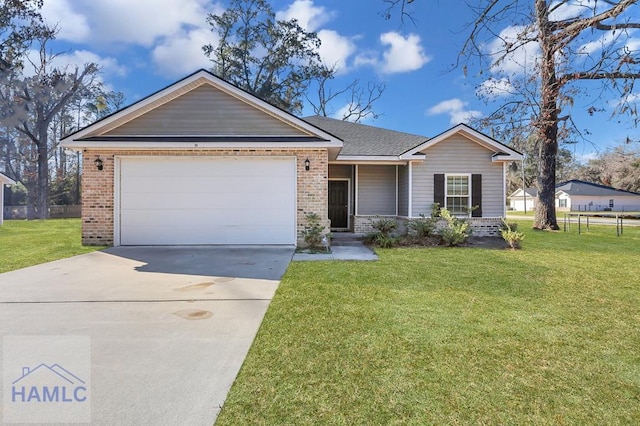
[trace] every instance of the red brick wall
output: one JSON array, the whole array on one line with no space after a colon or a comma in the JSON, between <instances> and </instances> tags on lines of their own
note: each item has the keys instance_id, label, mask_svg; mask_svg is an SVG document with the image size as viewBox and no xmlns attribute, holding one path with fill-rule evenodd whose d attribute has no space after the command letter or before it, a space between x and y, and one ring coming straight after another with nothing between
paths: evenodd
<instances>
[{"instance_id":1,"label":"red brick wall","mask_svg":"<svg viewBox=\"0 0 640 426\"><path fill-rule=\"evenodd\" d=\"M83 155L82 196L82 241L84 245L114 245L114 156L295 156L297 160L297 223L298 239L301 240L301 232L304 228L306 213L317 213L327 228L329 224L327 213L328 191L327 183L328 171L328 153L326 149L224 149L218 150L201 149L172 151L164 150L84 150ZM93 162L99 157L103 162L103 170L99 172ZM305 171L304 161L308 158L311 164L309 171Z\"/></svg>"}]
</instances>

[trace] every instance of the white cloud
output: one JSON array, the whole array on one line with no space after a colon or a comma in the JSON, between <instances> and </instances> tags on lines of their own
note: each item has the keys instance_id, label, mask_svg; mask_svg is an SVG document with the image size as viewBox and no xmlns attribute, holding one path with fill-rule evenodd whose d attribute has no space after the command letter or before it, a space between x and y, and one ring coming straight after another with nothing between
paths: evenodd
<instances>
[{"instance_id":1,"label":"white cloud","mask_svg":"<svg viewBox=\"0 0 640 426\"><path fill-rule=\"evenodd\" d=\"M450 117L450 124L455 125L461 123L467 123L473 119L476 118L482 117L483 114L479 111L475 110L467 110L466 108L469 102L465 102L457 98L447 100L443 101L432 107L427 110L428 115L448 114Z\"/></svg>"},{"instance_id":2,"label":"white cloud","mask_svg":"<svg viewBox=\"0 0 640 426\"><path fill-rule=\"evenodd\" d=\"M506 78L489 78L481 83L481 85L477 88L476 93L478 96L482 96L491 99L495 99L501 97L510 95L514 93L514 88L510 81Z\"/></svg>"},{"instance_id":3,"label":"white cloud","mask_svg":"<svg viewBox=\"0 0 640 426\"><path fill-rule=\"evenodd\" d=\"M276 13L276 18L280 20L287 20L296 19L302 28L308 31L315 31L328 22L332 18L332 14L327 11L324 7L314 5L313 0L296 0L286 9Z\"/></svg>"},{"instance_id":4,"label":"white cloud","mask_svg":"<svg viewBox=\"0 0 640 426\"><path fill-rule=\"evenodd\" d=\"M100 67L102 75L108 75L125 76L129 70L126 67L120 64L116 58L108 57L102 57L95 53L85 50L77 50L69 53L60 54L56 56L48 62L48 70L55 68L72 72L75 67L81 68L88 63L95 63ZM37 66L40 64L40 55L39 51L31 50L27 54L28 60ZM28 76L35 74L32 64L25 65L25 74Z\"/></svg>"},{"instance_id":5,"label":"white cloud","mask_svg":"<svg viewBox=\"0 0 640 426\"><path fill-rule=\"evenodd\" d=\"M524 44L513 51L503 55L508 46L515 45L522 43L521 39L523 34L528 35L530 29L523 26L509 26L501 31L498 37L486 46L486 52L495 58L492 66L492 70L497 73L501 73L513 75L520 75L531 69L537 62L540 55L540 48L538 42L529 42Z\"/></svg>"},{"instance_id":6,"label":"white cloud","mask_svg":"<svg viewBox=\"0 0 640 426\"><path fill-rule=\"evenodd\" d=\"M583 45L578 48L578 53L585 54L589 55L598 51L614 43L616 39L616 35L612 32L606 33L596 40L594 40Z\"/></svg>"},{"instance_id":7,"label":"white cloud","mask_svg":"<svg viewBox=\"0 0 640 426\"><path fill-rule=\"evenodd\" d=\"M598 0L564 0L560 2L557 1L551 4L550 9L552 12L549 17L554 21L559 21L572 19L586 16L587 15L593 15L598 13L607 7L606 2L599 2L604 4L598 4Z\"/></svg>"},{"instance_id":8,"label":"white cloud","mask_svg":"<svg viewBox=\"0 0 640 426\"><path fill-rule=\"evenodd\" d=\"M41 11L42 16L48 26L58 26L59 30L57 38L74 42L82 42L87 40L91 33L91 30L86 16L73 10L68 0L48 0L43 5Z\"/></svg>"},{"instance_id":9,"label":"white cloud","mask_svg":"<svg viewBox=\"0 0 640 426\"><path fill-rule=\"evenodd\" d=\"M202 46L212 42L213 35L210 31L203 29L197 29L180 33L166 38L152 50L152 57L155 64L160 73L168 77L180 77L195 71L200 68L208 68L212 65L210 61L203 53Z\"/></svg>"},{"instance_id":10,"label":"white cloud","mask_svg":"<svg viewBox=\"0 0 640 426\"><path fill-rule=\"evenodd\" d=\"M89 41L107 43L121 43L151 47L158 38L173 35L188 26L206 28L205 18L208 12L217 12L221 10L217 4L213 4L208 0L111 0L89 1L47 0L44 14L46 19L60 21L60 30L59 39L71 41ZM79 28L71 28L76 24Z\"/></svg>"},{"instance_id":11,"label":"white cloud","mask_svg":"<svg viewBox=\"0 0 640 426\"><path fill-rule=\"evenodd\" d=\"M383 54L382 72L387 73L398 73L414 71L419 69L432 59L425 54L420 42L420 36L413 34L409 34L406 38L396 32L389 32L381 34L380 39L381 43L388 47Z\"/></svg>"},{"instance_id":12,"label":"white cloud","mask_svg":"<svg viewBox=\"0 0 640 426\"><path fill-rule=\"evenodd\" d=\"M318 53L323 63L330 67L335 66L339 72L347 72L347 62L356 50L355 44L351 38L344 36L333 30L320 28L332 19L333 13L329 11L324 7L314 5L313 0L296 0L286 9L275 14L278 20L287 20L296 19L301 27L307 31L316 31L321 43Z\"/></svg>"},{"instance_id":13,"label":"white cloud","mask_svg":"<svg viewBox=\"0 0 640 426\"><path fill-rule=\"evenodd\" d=\"M335 31L331 30L319 30L318 35L321 41L321 45L318 52L323 62L330 67L335 66L339 71L344 72L347 70L347 60L356 52L356 46L350 38L341 35Z\"/></svg>"}]
</instances>

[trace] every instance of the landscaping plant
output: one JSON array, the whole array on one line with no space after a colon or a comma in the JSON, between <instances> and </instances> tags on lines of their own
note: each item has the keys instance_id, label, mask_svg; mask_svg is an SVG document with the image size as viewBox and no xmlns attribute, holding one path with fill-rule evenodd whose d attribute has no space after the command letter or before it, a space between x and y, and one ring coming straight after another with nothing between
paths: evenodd
<instances>
[{"instance_id":1,"label":"landscaping plant","mask_svg":"<svg viewBox=\"0 0 640 426\"><path fill-rule=\"evenodd\" d=\"M516 249L520 248L520 243L524 238L524 233L517 231L517 223L508 224L503 218L503 226L501 230L500 230L502 238L508 243L511 249Z\"/></svg>"},{"instance_id":2,"label":"landscaping plant","mask_svg":"<svg viewBox=\"0 0 640 426\"><path fill-rule=\"evenodd\" d=\"M305 216L306 222L304 229L302 232L303 238L306 244L309 249L318 250L325 249L326 236L324 233L325 228L321 224L319 215L314 213L310 213Z\"/></svg>"},{"instance_id":3,"label":"landscaping plant","mask_svg":"<svg viewBox=\"0 0 640 426\"><path fill-rule=\"evenodd\" d=\"M459 218L451 214L449 210L443 207L440 211L440 216L445 222L444 226L440 228L438 232L445 244L449 246L457 246L465 242L469 237L472 231L465 219Z\"/></svg>"}]
</instances>

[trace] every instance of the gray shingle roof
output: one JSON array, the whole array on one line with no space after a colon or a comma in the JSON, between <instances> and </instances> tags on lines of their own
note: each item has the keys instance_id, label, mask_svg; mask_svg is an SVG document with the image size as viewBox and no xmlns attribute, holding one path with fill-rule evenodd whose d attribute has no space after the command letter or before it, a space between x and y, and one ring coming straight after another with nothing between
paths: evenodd
<instances>
[{"instance_id":1,"label":"gray shingle roof","mask_svg":"<svg viewBox=\"0 0 640 426\"><path fill-rule=\"evenodd\" d=\"M571 180L566 182L558 184L556 187L556 191L562 191L570 195L595 196L604 196L627 195L640 195L640 194L628 191L617 189L610 187L578 180Z\"/></svg>"},{"instance_id":2,"label":"gray shingle roof","mask_svg":"<svg viewBox=\"0 0 640 426\"><path fill-rule=\"evenodd\" d=\"M339 154L342 156L398 156L428 140L428 137L406 133L355 123L319 116L311 116L303 118L305 121L338 137L344 141L344 146Z\"/></svg>"}]
</instances>

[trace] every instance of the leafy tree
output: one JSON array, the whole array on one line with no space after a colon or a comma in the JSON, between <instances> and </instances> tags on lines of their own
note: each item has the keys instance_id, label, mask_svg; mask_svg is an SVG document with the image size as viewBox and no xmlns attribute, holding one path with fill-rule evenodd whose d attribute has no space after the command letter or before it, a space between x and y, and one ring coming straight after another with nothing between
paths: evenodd
<instances>
[{"instance_id":1,"label":"leafy tree","mask_svg":"<svg viewBox=\"0 0 640 426\"><path fill-rule=\"evenodd\" d=\"M322 66L317 50L321 43L315 33L306 31L294 20L277 20L270 4L265 0L232 0L229 7L221 14L208 14L207 21L220 40L216 43L203 46L203 50L213 63L213 73L260 98L293 114L302 111L302 99L310 83L327 70Z\"/></svg>"},{"instance_id":2,"label":"leafy tree","mask_svg":"<svg viewBox=\"0 0 640 426\"><path fill-rule=\"evenodd\" d=\"M21 64L21 56L29 45L31 41L39 35L42 28L41 18L39 14L39 10L43 3L43 0L2 0L0 3L0 72L7 71Z\"/></svg>"},{"instance_id":3,"label":"leafy tree","mask_svg":"<svg viewBox=\"0 0 640 426\"><path fill-rule=\"evenodd\" d=\"M477 17L469 26L469 36L459 56L465 72L472 59L478 59L480 70L494 72L506 64L518 64L527 73L503 73L494 81L493 88L501 88L505 93L505 109L510 108L508 115L528 123L533 128L539 149L536 156L538 164L538 198L534 227L540 229L559 229L555 213L555 190L557 157L563 130L571 127L572 121L570 112L577 95L586 91L578 83L588 81L602 83L602 89L597 96L601 97L611 93L617 102L616 113L631 114L636 124L639 120L633 94L635 79L640 78L640 53L630 45L631 30L640 28L637 0L614 0L591 1L563 0L480 0L477 6L471 6ZM410 0L389 0L405 7ZM599 109L594 106L588 112L595 113ZM518 63L518 57L528 62Z\"/></svg>"},{"instance_id":4,"label":"leafy tree","mask_svg":"<svg viewBox=\"0 0 640 426\"><path fill-rule=\"evenodd\" d=\"M598 183L620 189L636 192L640 192L640 147L623 144L615 147L606 151L596 158L589 161L574 174L576 178L591 182Z\"/></svg>"},{"instance_id":5,"label":"leafy tree","mask_svg":"<svg viewBox=\"0 0 640 426\"><path fill-rule=\"evenodd\" d=\"M207 21L219 42L203 46L204 53L213 63L212 72L217 75L256 96L291 113L301 113L306 98L316 114L324 116L334 115L330 104L346 97L347 106L340 111L341 119L357 122L366 118L375 118L379 115L373 109L374 104L383 94L385 87L383 83L369 82L365 85L356 79L340 90L334 90L330 84L339 70L335 66L322 63L318 52L321 42L316 33L305 31L296 20L278 20L269 2L265 0L232 0L228 8L221 14L208 14Z\"/></svg>"}]
</instances>

